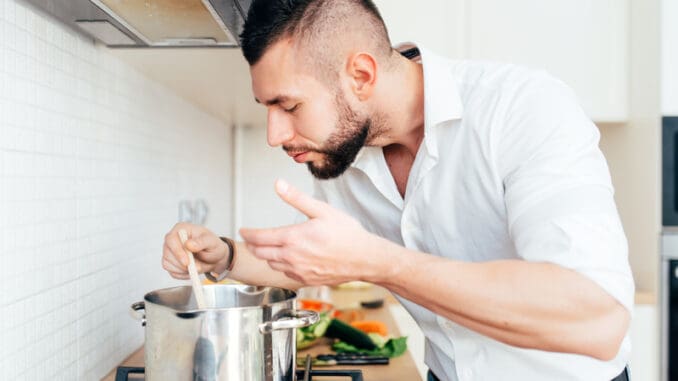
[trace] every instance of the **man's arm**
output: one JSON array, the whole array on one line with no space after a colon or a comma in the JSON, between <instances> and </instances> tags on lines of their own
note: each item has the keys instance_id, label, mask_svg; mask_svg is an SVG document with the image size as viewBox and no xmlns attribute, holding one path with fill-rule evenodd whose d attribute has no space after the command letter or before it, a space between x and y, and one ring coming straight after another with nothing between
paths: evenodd
<instances>
[{"instance_id":1,"label":"man's arm","mask_svg":"<svg viewBox=\"0 0 678 381\"><path fill-rule=\"evenodd\" d=\"M198 272L202 273L206 272L223 273L228 265L228 246L215 234L202 226L185 223L177 223L166 235L163 250L162 264L164 269L168 271L172 277L179 279L189 279L187 268L188 264L187 249L194 253ZM291 289L298 289L302 284L290 278L283 273L272 269L267 262L253 256L244 243L238 242L235 246L234 263L228 277L247 284L273 286ZM182 228L190 235L185 248L181 244L178 233Z\"/></svg>"},{"instance_id":2,"label":"man's arm","mask_svg":"<svg viewBox=\"0 0 678 381\"><path fill-rule=\"evenodd\" d=\"M577 272L553 264L515 260L471 263L450 260L407 249L368 232L356 221L344 213L306 195L279 180L275 187L281 198L308 216L309 220L301 224L271 229L241 229L241 234L256 257L267 261L271 267L305 284L335 284L351 280L362 280L378 284L459 324L507 344L525 348L581 354L608 361L616 355L629 325L629 312L597 284Z\"/></svg>"},{"instance_id":3,"label":"man's arm","mask_svg":"<svg viewBox=\"0 0 678 381\"><path fill-rule=\"evenodd\" d=\"M382 253L387 253L381 261L383 267L367 280L385 287L405 298L423 306L440 315L468 328L507 344L519 347L581 354L604 360L611 360L617 353L630 323L630 314L624 307L595 283L581 274L554 264L509 260L476 263L460 262L412 251L385 240Z\"/></svg>"},{"instance_id":4,"label":"man's arm","mask_svg":"<svg viewBox=\"0 0 678 381\"><path fill-rule=\"evenodd\" d=\"M272 269L266 261L257 258L251 253L243 242L236 243L236 257L233 269L229 274L229 278L248 284L265 285L291 289L295 290L303 286L303 284L287 276L283 273Z\"/></svg>"}]
</instances>

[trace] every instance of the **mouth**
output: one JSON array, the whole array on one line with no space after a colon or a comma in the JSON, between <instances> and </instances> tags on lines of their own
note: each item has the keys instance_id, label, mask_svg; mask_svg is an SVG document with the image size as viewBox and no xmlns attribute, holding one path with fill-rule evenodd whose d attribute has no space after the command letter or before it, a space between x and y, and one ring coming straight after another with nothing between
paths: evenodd
<instances>
[{"instance_id":1,"label":"mouth","mask_svg":"<svg viewBox=\"0 0 678 381\"><path fill-rule=\"evenodd\" d=\"M310 151L303 151L299 152L299 151L294 152L292 151L288 151L287 154L291 157L292 157L294 161L298 163L302 163L305 162L305 159L307 155Z\"/></svg>"}]
</instances>

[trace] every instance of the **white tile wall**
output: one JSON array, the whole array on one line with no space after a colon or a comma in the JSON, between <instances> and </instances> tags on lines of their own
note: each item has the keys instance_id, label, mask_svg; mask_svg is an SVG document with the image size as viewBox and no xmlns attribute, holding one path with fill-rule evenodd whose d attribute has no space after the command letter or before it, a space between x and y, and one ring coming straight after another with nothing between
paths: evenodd
<instances>
[{"instance_id":1,"label":"white tile wall","mask_svg":"<svg viewBox=\"0 0 678 381\"><path fill-rule=\"evenodd\" d=\"M17 0L0 0L0 380L98 380L143 342L143 328L128 315L129 304L142 299L144 292L178 283L161 271L160 260L163 235L177 220L177 205L180 199L204 198L211 208L207 226L219 232L230 232L230 128L113 58L106 49Z\"/></svg>"},{"instance_id":2,"label":"white tile wall","mask_svg":"<svg viewBox=\"0 0 678 381\"><path fill-rule=\"evenodd\" d=\"M276 178L282 178L308 194L313 194L313 186L312 177L307 169L306 165L295 163L280 147L273 149L266 144L266 129L264 125L254 127L242 127L242 143L241 156L238 161L242 178L239 178L237 184L240 195L238 202L242 214L239 219L241 227L271 227L287 225L304 218L298 211L287 204L278 197L274 190L274 183Z\"/></svg>"}]
</instances>

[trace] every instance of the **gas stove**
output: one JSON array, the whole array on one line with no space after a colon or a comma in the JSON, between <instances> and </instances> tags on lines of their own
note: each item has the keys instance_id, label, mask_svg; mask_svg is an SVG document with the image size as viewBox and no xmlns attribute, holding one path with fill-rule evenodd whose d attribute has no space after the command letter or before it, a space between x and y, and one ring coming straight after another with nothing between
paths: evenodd
<instances>
[{"instance_id":1,"label":"gas stove","mask_svg":"<svg viewBox=\"0 0 678 381\"><path fill-rule=\"evenodd\" d=\"M328 377L342 377L347 380L356 381L363 381L362 372L359 370L314 370L297 370L296 373L297 380L311 381L313 380L322 381L323 378ZM115 381L138 381L143 380L144 368L142 367L118 367L116 373ZM306 372L310 373L307 376Z\"/></svg>"}]
</instances>

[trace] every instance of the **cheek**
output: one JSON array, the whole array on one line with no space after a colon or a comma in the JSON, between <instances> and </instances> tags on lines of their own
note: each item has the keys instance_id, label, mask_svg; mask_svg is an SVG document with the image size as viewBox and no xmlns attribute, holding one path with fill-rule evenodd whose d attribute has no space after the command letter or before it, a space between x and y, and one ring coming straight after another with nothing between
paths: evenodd
<instances>
[{"instance_id":1,"label":"cheek","mask_svg":"<svg viewBox=\"0 0 678 381\"><path fill-rule=\"evenodd\" d=\"M309 108L299 115L299 123L297 131L301 135L319 144L327 140L327 138L335 132L337 128L337 123L335 109L327 108L315 107L317 108Z\"/></svg>"}]
</instances>

